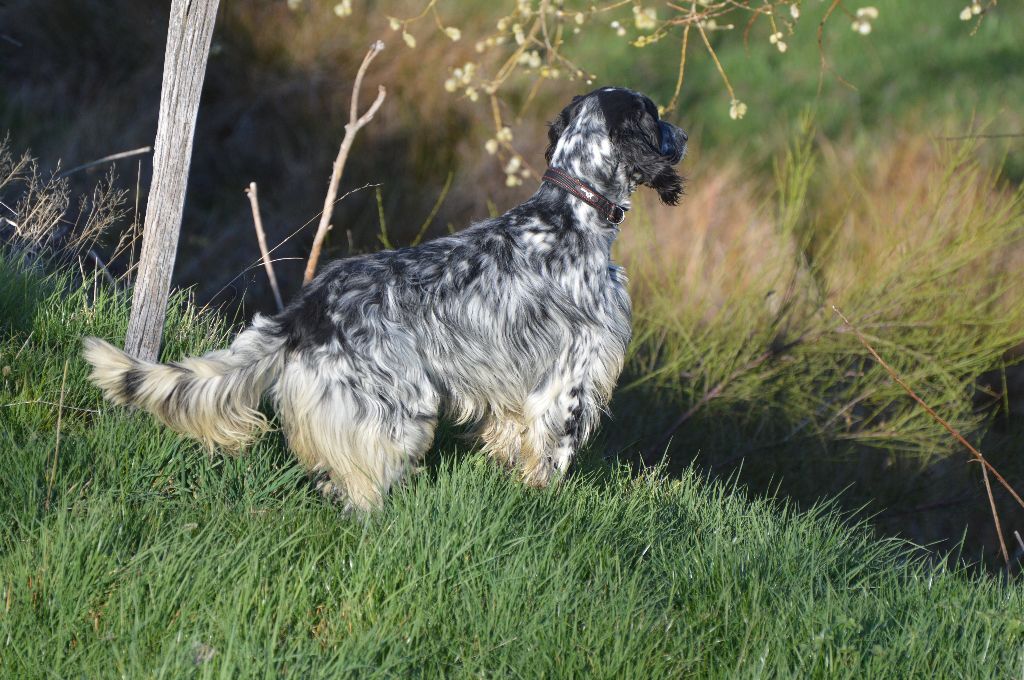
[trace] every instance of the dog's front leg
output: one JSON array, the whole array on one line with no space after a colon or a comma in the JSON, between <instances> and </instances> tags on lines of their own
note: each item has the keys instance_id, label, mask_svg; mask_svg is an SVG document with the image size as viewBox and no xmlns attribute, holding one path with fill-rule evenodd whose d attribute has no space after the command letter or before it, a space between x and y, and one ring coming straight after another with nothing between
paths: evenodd
<instances>
[{"instance_id":1,"label":"dog's front leg","mask_svg":"<svg viewBox=\"0 0 1024 680\"><path fill-rule=\"evenodd\" d=\"M561 362L544 383L530 395L524 409L525 423L520 462L525 482L533 486L543 487L566 472L577 450L592 432L600 419L600 400L592 382L585 359L570 353L571 361Z\"/></svg>"}]
</instances>

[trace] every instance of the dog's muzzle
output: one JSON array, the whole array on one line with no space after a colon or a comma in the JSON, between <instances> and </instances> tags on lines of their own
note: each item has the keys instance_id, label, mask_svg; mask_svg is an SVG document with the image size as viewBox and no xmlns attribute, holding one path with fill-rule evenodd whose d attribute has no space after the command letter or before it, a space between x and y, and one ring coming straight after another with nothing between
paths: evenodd
<instances>
[{"instance_id":1,"label":"dog's muzzle","mask_svg":"<svg viewBox=\"0 0 1024 680\"><path fill-rule=\"evenodd\" d=\"M681 129L663 121L659 121L659 125L661 140L659 151L662 156L670 159L671 164L676 164L680 162L684 156L686 151L686 145L688 138L687 134Z\"/></svg>"}]
</instances>

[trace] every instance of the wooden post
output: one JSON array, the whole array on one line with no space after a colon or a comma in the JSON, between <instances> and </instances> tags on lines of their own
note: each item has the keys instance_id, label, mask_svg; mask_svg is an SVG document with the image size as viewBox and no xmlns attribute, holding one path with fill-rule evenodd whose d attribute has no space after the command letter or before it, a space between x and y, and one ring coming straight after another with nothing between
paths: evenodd
<instances>
[{"instance_id":1,"label":"wooden post","mask_svg":"<svg viewBox=\"0 0 1024 680\"><path fill-rule=\"evenodd\" d=\"M152 183L147 202L142 246L125 346L127 353L147 361L156 360L159 350L179 235L198 107L219 0L172 0L163 74Z\"/></svg>"}]
</instances>

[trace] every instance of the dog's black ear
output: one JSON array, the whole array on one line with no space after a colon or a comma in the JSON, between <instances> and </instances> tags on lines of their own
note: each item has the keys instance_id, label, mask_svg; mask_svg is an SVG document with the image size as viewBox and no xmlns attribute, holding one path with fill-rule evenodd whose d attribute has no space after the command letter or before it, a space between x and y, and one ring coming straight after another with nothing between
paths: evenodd
<instances>
[{"instance_id":1,"label":"dog's black ear","mask_svg":"<svg viewBox=\"0 0 1024 680\"><path fill-rule=\"evenodd\" d=\"M677 205L683 193L684 179L677 173L670 160L653 150L649 141L638 137L633 137L620 147L626 160L640 179L641 183L650 187L657 192L662 202L669 205Z\"/></svg>"},{"instance_id":2,"label":"dog's black ear","mask_svg":"<svg viewBox=\"0 0 1024 680\"><path fill-rule=\"evenodd\" d=\"M650 185L658 194L663 203L674 206L677 205L683 193L684 181L682 177L672 169L664 170L654 177Z\"/></svg>"},{"instance_id":3,"label":"dog's black ear","mask_svg":"<svg viewBox=\"0 0 1024 680\"><path fill-rule=\"evenodd\" d=\"M556 119L550 123L548 131L549 145L545 152L545 158L548 164L550 164L559 139L571 121L577 110L579 102L585 98L578 95L573 97L571 103L565 107Z\"/></svg>"}]
</instances>

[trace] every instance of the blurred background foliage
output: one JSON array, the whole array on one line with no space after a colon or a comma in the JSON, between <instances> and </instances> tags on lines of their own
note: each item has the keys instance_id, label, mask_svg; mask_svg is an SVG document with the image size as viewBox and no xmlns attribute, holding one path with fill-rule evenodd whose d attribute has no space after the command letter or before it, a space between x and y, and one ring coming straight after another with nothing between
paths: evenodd
<instances>
[{"instance_id":1,"label":"blurred background foliage","mask_svg":"<svg viewBox=\"0 0 1024 680\"><path fill-rule=\"evenodd\" d=\"M411 50L389 26L388 17L415 17L427 4L418 0L351 3L352 15L337 17L334 1L223 0L206 77L176 283L198 286L198 298L268 310L269 294L261 271L235 277L258 257L243 189L252 179L258 182L271 244L278 243L317 213L346 116L351 78L370 41L384 37L390 48L369 73L367 93L379 82L390 88L387 104L359 140L341 190L379 181L394 242L411 237L440 193L449 171L456 175L431 233L436 235L486 214L488 202L501 210L533 192L535 178L513 189L505 187L500 162L485 152L483 143L496 135L486 96L472 103L460 90L451 95L443 87L455 68L487 58L473 49L509 8L503 2L440 2L437 12L464 37L454 43L426 18L408 28L418 41ZM742 120L729 119L729 97L707 52L692 35L684 85L675 118L693 139L687 170L696 185L733 161L750 177L770 177L772 161L787 146L798 115L810 105L821 137L845 149L891 145L902 131L934 136L1024 130L1024 74L1019 37L1024 8L1007 2L988 12L975 33L957 15L963 0L922 4L891 0L874 3L880 13L869 36L850 30L850 17L834 12L823 35L829 66L817 95L820 72L816 28L829 3L812 0L800 3L802 13L784 54L770 43L764 20L749 31L707 31L737 95L750 109ZM31 149L45 169L72 167L121 150L151 144L155 125L168 3L121 0L10 0L0 11L0 129L10 130L14 149ZM617 14L594 15L562 50L595 77L592 85L563 78L546 80L523 109L534 77L523 73L502 87L502 108L524 161L535 169L542 167L543 126L572 95L606 83L622 84L650 94L660 105L670 101L678 74L680 28L645 48L631 45L637 35L627 3ZM372 190L342 202L331 244L335 254L374 248L379 224ZM978 150L1014 182L1024 177L1024 158L1019 143L993 140ZM145 196L147 160L129 159L117 165L122 185ZM307 253L312 230L308 227L274 255L297 258ZM300 262L280 263L287 294L298 286ZM71 180L88 187L94 179L79 172ZM630 31L619 37L613 15Z\"/></svg>"},{"instance_id":2,"label":"blurred background foliage","mask_svg":"<svg viewBox=\"0 0 1024 680\"><path fill-rule=\"evenodd\" d=\"M707 49L693 32L676 110L665 114L690 132L687 195L678 209L667 209L642 196L620 239L618 255L629 265L637 307L636 342L606 429L583 467L617 456L638 461L684 411L720 388L672 437L671 465L697 463L713 474L739 473L756 490L780 490L801 502L841 493L846 507L872 515L879 529L948 550L968 531L970 558L995 559L994 534L977 466L875 366L830 310L838 303L937 409L984 447L1008 478L1024 480L1018 412L1024 411L1024 377L1014 371L1024 333L1021 181L1024 175L1024 93L1024 5L987 3L983 19L960 20L965 0L877 0L869 34L851 28L863 3L844 2L824 26L821 53L816 29L832 3L804 0L782 53L766 22L706 33L735 93L731 96ZM352 77L371 40L388 43L366 78L364 100L383 82L389 90L384 106L355 142L340 192L371 183L381 186L355 193L337 205L328 257L376 250L383 214L392 244L408 244L453 176L428 236L439 235L523 200L536 189L535 174L507 187L508 157L520 154L523 169L542 170L546 124L572 96L606 83L633 87L665 106L676 88L683 26L670 27L662 40L637 48L633 5L667 19L677 10L654 2L624 3L605 15L567 1L564 12L587 11L586 21L562 50L586 75L540 79L529 64L501 86L498 113L512 141L493 155L486 146L499 132L489 97L445 85L467 67L492 68L508 50L475 47L517 3L439 1L431 17L393 29L391 18L417 17L429 3L418 0L330 2L317 0L222 0L203 96L174 284L192 288L197 301L248 314L273 310L243 188L257 181L270 246L289 239L274 254L286 299L295 293L347 113ZM0 7L0 129L9 131L12 150L32 149L43 175L153 142L168 3L125 0L10 0ZM143 211L150 159L141 156L115 165L128 216L113 227L100 251L108 258ZM67 194L87 194L108 169L102 166L67 176ZM997 495L1008 529L1024 528L1024 517ZM122 249L109 268L123 273L132 260ZM745 104L747 114L736 120L734 97Z\"/></svg>"}]
</instances>

